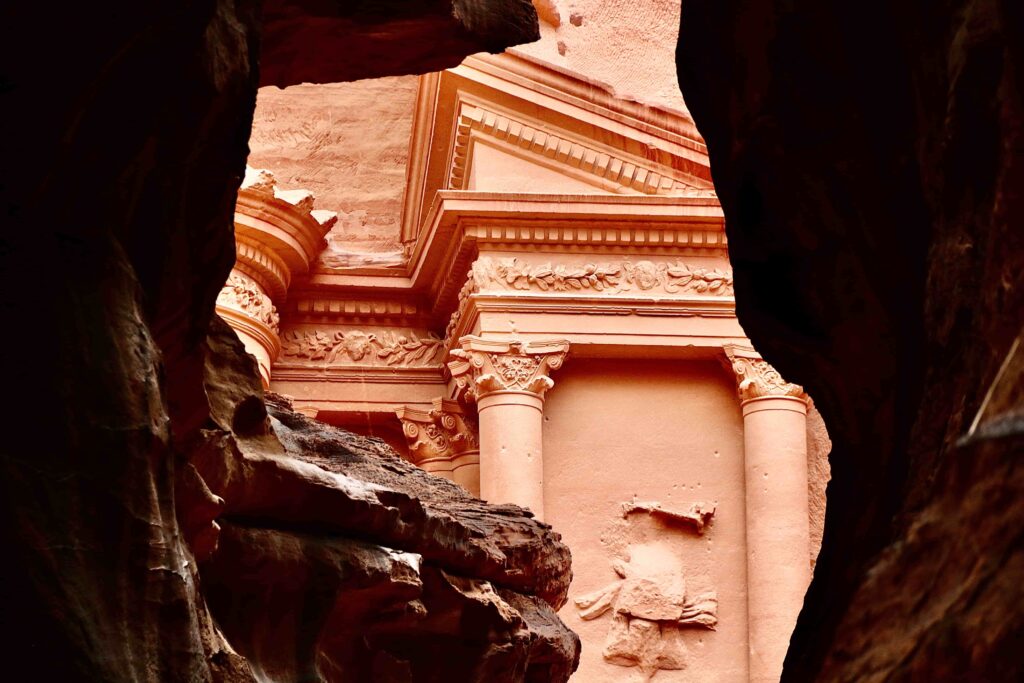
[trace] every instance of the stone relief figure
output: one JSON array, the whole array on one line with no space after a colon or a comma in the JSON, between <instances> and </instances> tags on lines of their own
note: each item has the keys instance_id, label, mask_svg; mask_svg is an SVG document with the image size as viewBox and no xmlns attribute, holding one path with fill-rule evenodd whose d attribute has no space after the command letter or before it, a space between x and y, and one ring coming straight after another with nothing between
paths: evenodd
<instances>
[{"instance_id":1,"label":"stone relief figure","mask_svg":"<svg viewBox=\"0 0 1024 683\"><path fill-rule=\"evenodd\" d=\"M630 545L628 561L616 560L611 564L619 579L602 589L574 600L583 620L592 620L610 612L612 619L602 655L609 663L626 667L637 667L645 680L649 680L660 670L680 670L687 667L688 651L683 638L683 630L691 628L715 629L717 622L718 595L712 591L689 596L681 567L672 552L662 544L656 542Z\"/></svg>"}]
</instances>

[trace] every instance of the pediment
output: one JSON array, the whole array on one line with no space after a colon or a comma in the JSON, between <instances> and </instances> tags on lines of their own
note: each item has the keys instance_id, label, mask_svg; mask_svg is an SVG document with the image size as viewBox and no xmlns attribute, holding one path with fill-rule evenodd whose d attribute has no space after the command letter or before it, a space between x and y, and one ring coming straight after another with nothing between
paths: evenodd
<instances>
[{"instance_id":1,"label":"pediment","mask_svg":"<svg viewBox=\"0 0 1024 683\"><path fill-rule=\"evenodd\" d=\"M688 114L650 107L618 98L594 82L523 57L506 53L498 56L472 56L456 68L422 77L409 157L409 181L403 214L403 242L413 242L437 192L449 190L533 194L667 196L714 195L706 147Z\"/></svg>"},{"instance_id":2,"label":"pediment","mask_svg":"<svg viewBox=\"0 0 1024 683\"><path fill-rule=\"evenodd\" d=\"M511 192L583 194L590 193L649 194L669 195L683 193L688 189L704 189L704 183L686 183L655 163L639 159L625 151L556 129L542 120L518 119L474 105L465 105L458 119L447 189Z\"/></svg>"}]
</instances>

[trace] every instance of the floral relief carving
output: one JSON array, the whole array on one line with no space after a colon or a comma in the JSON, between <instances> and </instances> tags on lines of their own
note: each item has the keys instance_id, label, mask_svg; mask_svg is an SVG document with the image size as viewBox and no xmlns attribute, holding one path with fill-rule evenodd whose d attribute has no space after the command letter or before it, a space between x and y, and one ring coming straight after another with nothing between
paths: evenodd
<instances>
[{"instance_id":1,"label":"floral relief carving","mask_svg":"<svg viewBox=\"0 0 1024 683\"><path fill-rule=\"evenodd\" d=\"M555 384L549 376L550 371L560 368L568 351L569 343L564 341L526 343L521 341L491 342L472 337L464 337L461 341L461 348L451 349L450 354L453 359L448 365L457 386L467 399L474 400L478 397L496 391L526 391L542 395Z\"/></svg>"},{"instance_id":2,"label":"floral relief carving","mask_svg":"<svg viewBox=\"0 0 1024 683\"><path fill-rule=\"evenodd\" d=\"M416 465L429 460L442 459L449 460L461 454L479 449L476 425L465 415L454 401L439 399L434 401L434 407L427 411L407 406L396 411L409 447L410 456Z\"/></svg>"},{"instance_id":3,"label":"floral relief carving","mask_svg":"<svg viewBox=\"0 0 1024 683\"><path fill-rule=\"evenodd\" d=\"M769 397L790 397L809 400L802 386L785 381L777 370L768 363L762 359L739 355L727 349L726 352L731 369L736 374L737 388L741 400L748 400Z\"/></svg>"},{"instance_id":4,"label":"floral relief carving","mask_svg":"<svg viewBox=\"0 0 1024 683\"><path fill-rule=\"evenodd\" d=\"M280 320L279 315L269 296L264 293L254 281L238 272L232 271L217 298L218 305L240 311L249 317L261 322L271 328L274 332L278 332Z\"/></svg>"},{"instance_id":5,"label":"floral relief carving","mask_svg":"<svg viewBox=\"0 0 1024 683\"><path fill-rule=\"evenodd\" d=\"M680 262L625 261L618 263L572 265L547 263L543 264L529 264L517 258L497 258L483 257L474 263L471 272L476 288L495 284L506 289L523 291L532 290L563 292L583 291L608 292L650 291L657 290L672 294L685 293L731 295L733 291L732 271L693 266Z\"/></svg>"},{"instance_id":6,"label":"floral relief carving","mask_svg":"<svg viewBox=\"0 0 1024 683\"><path fill-rule=\"evenodd\" d=\"M392 331L377 333L356 330L328 332L317 330L288 330L282 337L282 352L284 357L321 361L327 364L353 363L358 364L415 367L438 366L443 348L441 340L433 335L419 336L414 333L403 334Z\"/></svg>"}]
</instances>

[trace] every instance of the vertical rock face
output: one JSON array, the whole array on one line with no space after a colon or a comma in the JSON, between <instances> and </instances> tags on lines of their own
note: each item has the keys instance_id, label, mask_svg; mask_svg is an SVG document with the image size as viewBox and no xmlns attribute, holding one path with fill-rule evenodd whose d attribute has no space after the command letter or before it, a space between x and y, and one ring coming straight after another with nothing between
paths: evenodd
<instances>
[{"instance_id":1,"label":"vertical rock face","mask_svg":"<svg viewBox=\"0 0 1024 683\"><path fill-rule=\"evenodd\" d=\"M250 681L271 676L277 680L454 680L451 661L465 680L565 680L575 665L580 643L554 616L570 580L568 551L555 534L518 508L488 506L336 431L321 432L282 405L268 418L254 364L224 324L213 320L214 302L234 260L231 214L244 167L257 83L259 2L212 0L194 3L106 3L56 8L21 2L4 9L0 29L0 115L5 129L0 199L5 226L0 239L0 304L9 325L0 345L5 392L4 417L15 433L0 445L0 534L5 666L23 681ZM506 2L428 3L422 14L449 13L449 25L487 37L460 44L497 49L523 37L532 9L502 29ZM416 22L416 3L390 3L374 15L401 14L408 40L427 46L431 21ZM360 77L357 57L373 63L373 51L358 55L347 42L350 69L327 80ZM387 68L406 72L424 68L407 52ZM365 29L358 5L346 20ZM286 68L275 80L291 82Z\"/></svg>"},{"instance_id":2,"label":"vertical rock face","mask_svg":"<svg viewBox=\"0 0 1024 683\"><path fill-rule=\"evenodd\" d=\"M726 214L740 321L765 358L815 397L833 440L824 544L787 659L784 680L1009 680L1019 677L1024 574L1019 530L1024 518L1021 452L1019 391L996 411L991 404L974 437L958 444L982 406L1024 319L1024 154L1023 53L1024 14L1016 2L988 0L941 3L702 2L683 0L678 58L683 96L709 146L715 183ZM994 395L1009 396L1005 383L1019 380L1020 358L1009 361Z\"/></svg>"}]
</instances>

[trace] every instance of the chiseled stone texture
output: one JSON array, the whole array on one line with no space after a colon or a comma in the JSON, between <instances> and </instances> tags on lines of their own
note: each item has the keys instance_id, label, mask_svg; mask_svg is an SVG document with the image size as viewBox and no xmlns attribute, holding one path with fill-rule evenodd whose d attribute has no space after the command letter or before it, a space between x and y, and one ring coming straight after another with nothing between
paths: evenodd
<instances>
[{"instance_id":1,"label":"chiseled stone texture","mask_svg":"<svg viewBox=\"0 0 1024 683\"><path fill-rule=\"evenodd\" d=\"M260 88L250 141L249 165L272 170L281 187L309 189L317 198L317 208L338 212L338 221L327 236L328 245L319 262L329 267L393 261L401 258L400 227L406 168L418 80L416 76L401 76L344 83L316 85L304 84L281 89L271 86Z\"/></svg>"},{"instance_id":2,"label":"chiseled stone texture","mask_svg":"<svg viewBox=\"0 0 1024 683\"><path fill-rule=\"evenodd\" d=\"M1023 7L1009 0L962 0L946 3L759 2L683 2L678 65L683 94L708 145L717 190L725 211L740 322L760 352L789 380L805 385L827 423L833 446L824 543L786 662L783 681L1018 680L1024 673L1019 636L1024 615L1024 572L1019 531L1024 523L1024 483L1020 475L1020 423L958 447L1024 319L1024 188Z\"/></svg>"},{"instance_id":3,"label":"chiseled stone texture","mask_svg":"<svg viewBox=\"0 0 1024 683\"><path fill-rule=\"evenodd\" d=\"M677 83L673 59L678 28L680 0L539 0L535 3L539 10L544 4L557 8L560 20L557 25L546 19L544 11L539 12L541 40L517 47L513 50L595 80L617 97L677 111L686 111Z\"/></svg>"}]
</instances>

